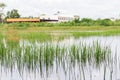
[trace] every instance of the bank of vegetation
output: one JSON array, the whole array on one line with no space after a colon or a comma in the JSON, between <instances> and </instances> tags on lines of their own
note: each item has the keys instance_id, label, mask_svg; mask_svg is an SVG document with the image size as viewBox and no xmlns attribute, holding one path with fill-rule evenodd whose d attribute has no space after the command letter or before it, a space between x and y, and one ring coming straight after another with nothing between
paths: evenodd
<instances>
[{"instance_id":1,"label":"bank of vegetation","mask_svg":"<svg viewBox=\"0 0 120 80\"><path fill-rule=\"evenodd\" d=\"M3 25L11 27L11 26L14 27L12 26L17 27L32 27L30 26L35 27L50 27L65 26L120 26L120 20L116 20L106 19L100 19L94 20L90 18L84 18L80 19L76 19L72 21L66 22L59 22L55 23L41 22L33 23L35 22L32 23L28 22L14 23L5 23L2 25L1 23L0 26L4 26Z\"/></svg>"}]
</instances>

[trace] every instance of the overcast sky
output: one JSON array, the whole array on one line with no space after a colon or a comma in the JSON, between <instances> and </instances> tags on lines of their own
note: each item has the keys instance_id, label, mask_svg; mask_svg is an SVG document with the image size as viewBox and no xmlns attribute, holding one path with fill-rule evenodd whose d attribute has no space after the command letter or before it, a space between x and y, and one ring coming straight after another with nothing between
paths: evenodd
<instances>
[{"instance_id":1,"label":"overcast sky","mask_svg":"<svg viewBox=\"0 0 120 80\"><path fill-rule=\"evenodd\" d=\"M103 18L120 17L120 0L0 0L0 2L4 2L7 6L5 9L5 11L7 11L13 9L17 9L21 15L22 16L40 16L42 14L50 14L48 15L54 14L58 11L59 11L63 14L69 14L73 15L71 14L79 15L81 17L98 18Z\"/></svg>"}]
</instances>

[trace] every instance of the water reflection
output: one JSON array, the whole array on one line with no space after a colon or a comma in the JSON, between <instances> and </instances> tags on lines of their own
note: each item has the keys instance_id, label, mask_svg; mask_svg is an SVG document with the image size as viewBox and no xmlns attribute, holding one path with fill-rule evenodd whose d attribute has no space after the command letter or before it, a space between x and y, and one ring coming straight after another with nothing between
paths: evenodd
<instances>
[{"instance_id":1,"label":"water reflection","mask_svg":"<svg viewBox=\"0 0 120 80\"><path fill-rule=\"evenodd\" d=\"M119 67L119 53L118 55L119 49L119 43L120 37L87 37L89 38L85 38L73 39L75 38L66 39L60 42L56 41L50 42L46 42L42 43L37 41L35 42L31 42L27 40L21 40L18 42L11 42L4 40L6 39L1 40L0 45L0 71L1 69L0 74L1 80L50 80L104 80L114 80L119 79L119 72L120 74Z\"/></svg>"}]
</instances>

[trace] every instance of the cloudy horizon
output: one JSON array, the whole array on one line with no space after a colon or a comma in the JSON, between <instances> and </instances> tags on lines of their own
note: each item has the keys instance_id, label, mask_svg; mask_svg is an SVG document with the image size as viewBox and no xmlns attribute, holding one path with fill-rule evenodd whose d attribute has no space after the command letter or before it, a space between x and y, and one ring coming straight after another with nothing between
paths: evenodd
<instances>
[{"instance_id":1,"label":"cloudy horizon","mask_svg":"<svg viewBox=\"0 0 120 80\"><path fill-rule=\"evenodd\" d=\"M41 1L37 0L28 0L30 1L26 0L0 0L0 2L2 2L6 4L8 6L5 8L5 12L9 11L13 9L17 9L19 12L21 16L40 16L42 14L50 14L50 15L54 14L58 11L59 11L64 14L66 14L79 15L82 19L82 17L95 18L112 18L110 17L119 18L120 16L120 1L116 0L75 0L77 1L73 0L39 0Z\"/></svg>"}]
</instances>

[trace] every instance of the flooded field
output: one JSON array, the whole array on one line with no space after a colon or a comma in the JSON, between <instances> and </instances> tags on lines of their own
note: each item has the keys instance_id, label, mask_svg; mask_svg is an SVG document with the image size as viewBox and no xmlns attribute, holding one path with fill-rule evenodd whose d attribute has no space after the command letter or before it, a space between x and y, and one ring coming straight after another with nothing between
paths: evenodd
<instances>
[{"instance_id":1,"label":"flooded field","mask_svg":"<svg viewBox=\"0 0 120 80\"><path fill-rule=\"evenodd\" d=\"M120 53L120 36L111 36L107 37L81 37L76 39L73 37L59 41L52 40L54 41L41 42L37 40L35 41L23 40L15 41L8 41L5 39L1 39L0 42L0 80L119 80L120 78L120 56L119 51Z\"/></svg>"}]
</instances>

